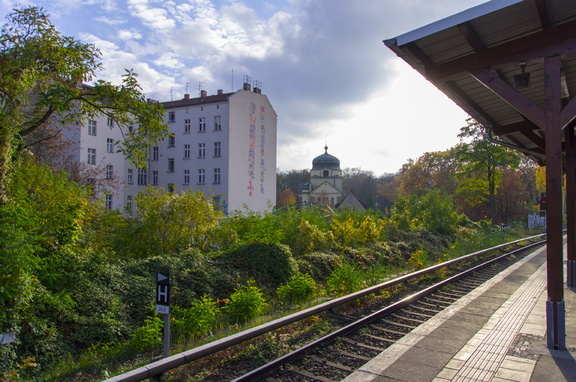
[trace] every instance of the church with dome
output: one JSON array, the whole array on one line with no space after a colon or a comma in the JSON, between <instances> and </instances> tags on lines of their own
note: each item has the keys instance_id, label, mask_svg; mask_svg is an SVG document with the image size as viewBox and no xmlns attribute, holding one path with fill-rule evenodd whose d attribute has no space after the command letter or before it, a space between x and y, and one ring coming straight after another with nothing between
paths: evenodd
<instances>
[{"instance_id":1,"label":"church with dome","mask_svg":"<svg viewBox=\"0 0 576 382\"><path fill-rule=\"evenodd\" d=\"M309 181L301 185L298 195L299 203L304 204L322 204L334 207L340 203L342 198L343 182L342 171L340 167L340 160L336 157L328 153L328 147L324 146L325 153L314 158L312 162L312 168Z\"/></svg>"}]
</instances>

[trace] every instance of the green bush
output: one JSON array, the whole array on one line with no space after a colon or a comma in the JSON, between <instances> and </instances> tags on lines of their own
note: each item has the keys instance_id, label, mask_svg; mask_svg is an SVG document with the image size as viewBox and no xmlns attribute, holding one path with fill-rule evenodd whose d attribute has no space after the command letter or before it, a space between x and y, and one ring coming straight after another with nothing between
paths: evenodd
<instances>
[{"instance_id":1,"label":"green bush","mask_svg":"<svg viewBox=\"0 0 576 382\"><path fill-rule=\"evenodd\" d=\"M286 284L279 287L276 292L280 300L288 304L294 304L304 302L314 296L316 285L315 281L308 274L300 274L293 278Z\"/></svg>"},{"instance_id":2,"label":"green bush","mask_svg":"<svg viewBox=\"0 0 576 382\"><path fill-rule=\"evenodd\" d=\"M238 288L231 294L229 303L223 309L229 316L234 323L244 323L262 314L267 305L262 290L250 282L249 283Z\"/></svg>"},{"instance_id":3,"label":"green bush","mask_svg":"<svg viewBox=\"0 0 576 382\"><path fill-rule=\"evenodd\" d=\"M223 277L222 284L234 285L240 280L254 279L259 285L270 290L274 290L280 285L287 282L296 270L296 264L288 247L284 245L276 244L256 243L254 244L246 245L231 251L225 252L214 258L215 266L220 269L220 276Z\"/></svg>"},{"instance_id":4,"label":"green bush","mask_svg":"<svg viewBox=\"0 0 576 382\"><path fill-rule=\"evenodd\" d=\"M209 333L216 327L220 310L215 301L206 294L199 299L195 300L190 308L181 308L177 306L173 306L173 329L174 337L183 340L200 337Z\"/></svg>"},{"instance_id":5,"label":"green bush","mask_svg":"<svg viewBox=\"0 0 576 382\"><path fill-rule=\"evenodd\" d=\"M153 314L155 315L146 318L143 326L140 327L134 331L130 339L126 345L128 349L136 353L146 352L160 347L163 343L163 321L158 314Z\"/></svg>"},{"instance_id":6,"label":"green bush","mask_svg":"<svg viewBox=\"0 0 576 382\"><path fill-rule=\"evenodd\" d=\"M376 255L373 251L368 248L359 248L357 249L353 248L348 248L343 252L344 261L348 263L353 264L362 269L365 269L369 267L373 266L377 263L377 259Z\"/></svg>"},{"instance_id":7,"label":"green bush","mask_svg":"<svg viewBox=\"0 0 576 382\"><path fill-rule=\"evenodd\" d=\"M342 260L340 256L332 253L314 252L315 253L308 254L298 257L297 261L298 265L298 272L308 274L316 281L325 281L335 269L342 265Z\"/></svg>"},{"instance_id":8,"label":"green bush","mask_svg":"<svg viewBox=\"0 0 576 382\"><path fill-rule=\"evenodd\" d=\"M327 280L327 286L330 293L334 293L340 295L348 294L361 289L365 284L362 272L352 265L348 264L344 264L333 272Z\"/></svg>"}]
</instances>

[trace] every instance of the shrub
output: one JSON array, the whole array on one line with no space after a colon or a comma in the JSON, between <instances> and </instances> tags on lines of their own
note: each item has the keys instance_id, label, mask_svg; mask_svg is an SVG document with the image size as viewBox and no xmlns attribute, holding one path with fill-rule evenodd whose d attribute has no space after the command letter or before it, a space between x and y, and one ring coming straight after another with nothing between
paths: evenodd
<instances>
[{"instance_id":1,"label":"shrub","mask_svg":"<svg viewBox=\"0 0 576 382\"><path fill-rule=\"evenodd\" d=\"M196 338L207 334L215 328L220 310L215 301L208 296L205 295L193 302L191 307L186 309L175 306L173 310L175 338L187 339L192 338Z\"/></svg>"},{"instance_id":2,"label":"shrub","mask_svg":"<svg viewBox=\"0 0 576 382\"><path fill-rule=\"evenodd\" d=\"M233 322L240 323L244 323L262 314L267 305L261 289L254 285L252 281L247 284L236 289L234 293L231 294L229 304L223 308L230 317Z\"/></svg>"},{"instance_id":3,"label":"shrub","mask_svg":"<svg viewBox=\"0 0 576 382\"><path fill-rule=\"evenodd\" d=\"M215 265L221 269L221 276L229 278L246 279L250 278L255 280L258 284L270 289L274 290L280 285L287 282L296 270L296 264L287 246L278 244L255 243L243 246L234 250L223 253L214 259Z\"/></svg>"},{"instance_id":4,"label":"shrub","mask_svg":"<svg viewBox=\"0 0 576 382\"><path fill-rule=\"evenodd\" d=\"M364 279L361 271L349 264L345 264L331 273L327 281L327 285L329 292L339 295L348 294L361 289L364 284Z\"/></svg>"},{"instance_id":5,"label":"shrub","mask_svg":"<svg viewBox=\"0 0 576 382\"><path fill-rule=\"evenodd\" d=\"M280 300L288 304L295 304L309 300L314 295L316 284L314 280L307 274L300 274L293 278L286 284L279 287L276 292Z\"/></svg>"},{"instance_id":6,"label":"shrub","mask_svg":"<svg viewBox=\"0 0 576 382\"><path fill-rule=\"evenodd\" d=\"M305 255L298 258L298 272L308 274L316 281L325 281L334 270L339 267L342 263L341 257L332 253L315 252L310 254Z\"/></svg>"},{"instance_id":7,"label":"shrub","mask_svg":"<svg viewBox=\"0 0 576 382\"><path fill-rule=\"evenodd\" d=\"M375 265L376 261L376 257L373 252L373 251L367 248L361 248L357 249L349 248L344 251L344 257L345 261L351 264L354 264L359 267L363 269Z\"/></svg>"},{"instance_id":8,"label":"shrub","mask_svg":"<svg viewBox=\"0 0 576 382\"><path fill-rule=\"evenodd\" d=\"M427 252L423 250L419 250L414 252L407 262L408 266L412 269L419 270L424 268L430 264L430 260Z\"/></svg>"},{"instance_id":9,"label":"shrub","mask_svg":"<svg viewBox=\"0 0 576 382\"><path fill-rule=\"evenodd\" d=\"M126 345L128 349L136 353L139 353L152 350L163 345L162 335L163 331L163 321L158 314L153 314L155 315L146 318L143 326L136 329L133 333L130 339Z\"/></svg>"}]
</instances>

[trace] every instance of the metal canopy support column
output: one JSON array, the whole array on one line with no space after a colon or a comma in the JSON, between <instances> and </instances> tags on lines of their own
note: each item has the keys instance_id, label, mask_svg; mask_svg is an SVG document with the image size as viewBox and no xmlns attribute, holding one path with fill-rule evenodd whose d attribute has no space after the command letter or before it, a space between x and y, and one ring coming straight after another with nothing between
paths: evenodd
<instances>
[{"instance_id":1,"label":"metal canopy support column","mask_svg":"<svg viewBox=\"0 0 576 382\"><path fill-rule=\"evenodd\" d=\"M568 287L576 287L576 138L574 130L575 126L571 122L565 129L566 174L566 209L567 235L567 274L566 281Z\"/></svg>"},{"instance_id":2,"label":"metal canopy support column","mask_svg":"<svg viewBox=\"0 0 576 382\"><path fill-rule=\"evenodd\" d=\"M557 56L545 57L545 79L546 159L547 225L547 285L548 297L546 309L547 313L547 343L549 348L563 350L565 349L565 314L563 282L562 197L562 133L561 114L562 110L561 99L561 57Z\"/></svg>"}]
</instances>

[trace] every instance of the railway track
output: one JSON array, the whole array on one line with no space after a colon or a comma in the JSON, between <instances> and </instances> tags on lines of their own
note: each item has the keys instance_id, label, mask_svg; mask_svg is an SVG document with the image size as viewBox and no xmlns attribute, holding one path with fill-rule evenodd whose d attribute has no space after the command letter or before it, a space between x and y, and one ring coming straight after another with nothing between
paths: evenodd
<instances>
[{"instance_id":1,"label":"railway track","mask_svg":"<svg viewBox=\"0 0 576 382\"><path fill-rule=\"evenodd\" d=\"M397 302L365 316L357 318L352 322L338 330L295 351L232 380L235 382L246 381L286 382L310 381L330 382L341 381L384 350L452 304L517 261L527 253L529 248L523 248L493 258L408 296Z\"/></svg>"},{"instance_id":2,"label":"railway track","mask_svg":"<svg viewBox=\"0 0 576 382\"><path fill-rule=\"evenodd\" d=\"M349 295L338 298L231 336L169 357L124 374L109 379L108 382L120 382L139 381L148 378L157 378L164 373L186 364L200 361L237 345L241 347L247 341L319 314L326 314L333 321L338 321L337 329L329 334L310 342L287 354L251 371L247 371L245 366L228 370L219 369L218 374L195 380L220 381L226 380L279 382L316 381L325 382L340 381L387 348L444 309L530 252L533 248L545 244L544 235L538 235L477 252L403 276ZM391 289L401 290L402 296L398 294L393 298L372 299L369 305L356 304L360 300ZM439 282L433 281L439 279L439 272L443 272L445 278Z\"/></svg>"}]
</instances>

